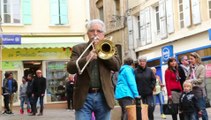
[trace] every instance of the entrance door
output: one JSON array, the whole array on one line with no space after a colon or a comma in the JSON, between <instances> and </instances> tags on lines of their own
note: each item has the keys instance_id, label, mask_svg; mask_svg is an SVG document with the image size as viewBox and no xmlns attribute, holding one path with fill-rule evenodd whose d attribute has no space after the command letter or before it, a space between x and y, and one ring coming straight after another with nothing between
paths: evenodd
<instances>
[{"instance_id":1,"label":"entrance door","mask_svg":"<svg viewBox=\"0 0 211 120\"><path fill-rule=\"evenodd\" d=\"M42 67L42 61L25 61L23 62L24 70L24 75L25 77L29 74L35 75L37 69L38 71L38 69L43 70L41 69Z\"/></svg>"}]
</instances>

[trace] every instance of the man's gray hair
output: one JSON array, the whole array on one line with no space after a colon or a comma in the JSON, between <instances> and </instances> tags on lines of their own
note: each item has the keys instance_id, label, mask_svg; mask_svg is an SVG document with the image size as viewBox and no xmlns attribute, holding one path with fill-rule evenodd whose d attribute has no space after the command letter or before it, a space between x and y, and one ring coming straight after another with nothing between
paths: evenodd
<instances>
[{"instance_id":1,"label":"man's gray hair","mask_svg":"<svg viewBox=\"0 0 211 120\"><path fill-rule=\"evenodd\" d=\"M104 34L106 32L106 28L104 22L102 20L98 19L92 19L94 20L90 20L87 24L86 26L87 30L87 33L89 31L92 25L96 24L100 24L102 26L102 30Z\"/></svg>"},{"instance_id":2,"label":"man's gray hair","mask_svg":"<svg viewBox=\"0 0 211 120\"><path fill-rule=\"evenodd\" d=\"M138 59L138 61L147 61L147 57L143 56L139 56Z\"/></svg>"}]
</instances>

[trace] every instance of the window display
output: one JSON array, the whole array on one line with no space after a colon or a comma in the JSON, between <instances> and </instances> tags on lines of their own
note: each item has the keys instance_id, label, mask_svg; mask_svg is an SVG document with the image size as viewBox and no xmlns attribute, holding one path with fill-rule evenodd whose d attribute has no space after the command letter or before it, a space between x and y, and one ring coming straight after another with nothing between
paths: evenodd
<instances>
[{"instance_id":1,"label":"window display","mask_svg":"<svg viewBox=\"0 0 211 120\"><path fill-rule=\"evenodd\" d=\"M47 62L47 67L46 65L47 69L46 73L47 83L47 101L49 102L60 101L64 101L66 100L65 87L66 79L68 75L68 73L66 71L66 62L64 61L49 61L51 62Z\"/></svg>"}]
</instances>

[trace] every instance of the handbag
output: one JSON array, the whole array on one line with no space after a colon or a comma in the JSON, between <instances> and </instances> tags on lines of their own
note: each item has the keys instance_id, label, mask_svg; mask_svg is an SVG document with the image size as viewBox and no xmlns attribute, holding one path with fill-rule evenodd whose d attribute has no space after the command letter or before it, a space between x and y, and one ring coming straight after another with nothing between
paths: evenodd
<instances>
[{"instance_id":1,"label":"handbag","mask_svg":"<svg viewBox=\"0 0 211 120\"><path fill-rule=\"evenodd\" d=\"M206 97L206 108L207 108L211 107L210 99Z\"/></svg>"},{"instance_id":2,"label":"handbag","mask_svg":"<svg viewBox=\"0 0 211 120\"><path fill-rule=\"evenodd\" d=\"M173 103L174 102L170 103L168 100L167 104L164 104L163 107L163 113L167 115L178 114L178 105Z\"/></svg>"}]
</instances>

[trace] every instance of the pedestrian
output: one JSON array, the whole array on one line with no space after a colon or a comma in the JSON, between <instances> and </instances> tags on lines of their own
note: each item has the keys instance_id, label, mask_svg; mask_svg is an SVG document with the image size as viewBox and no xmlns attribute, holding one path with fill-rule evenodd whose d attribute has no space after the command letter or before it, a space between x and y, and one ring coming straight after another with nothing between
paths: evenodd
<instances>
[{"instance_id":1,"label":"pedestrian","mask_svg":"<svg viewBox=\"0 0 211 120\"><path fill-rule=\"evenodd\" d=\"M6 85L6 80L7 82L10 75L10 73L9 72L5 72L4 76L6 77L3 79L2 92L2 94L4 98L4 109L5 109L3 113L4 114L12 114L11 110L10 112L9 103L10 93L7 86Z\"/></svg>"},{"instance_id":2,"label":"pedestrian","mask_svg":"<svg viewBox=\"0 0 211 120\"><path fill-rule=\"evenodd\" d=\"M32 116L36 115L37 111L37 103L39 97L40 108L40 111L38 115L38 116L42 116L43 114L44 105L42 104L44 104L43 101L45 93L46 87L46 78L42 76L42 72L41 70L37 70L36 72L36 76L34 78L32 86L32 96L34 100L33 106L32 109L33 113L31 114Z\"/></svg>"},{"instance_id":3,"label":"pedestrian","mask_svg":"<svg viewBox=\"0 0 211 120\"><path fill-rule=\"evenodd\" d=\"M175 104L178 106L179 102L179 98L182 92L182 87L180 83L180 78L178 70L178 65L175 58L174 57L170 57L172 58L169 58L167 63L168 65L168 67L165 72L165 76L166 86L168 98L168 102ZM177 120L177 114L172 114L172 118L173 120Z\"/></svg>"},{"instance_id":4,"label":"pedestrian","mask_svg":"<svg viewBox=\"0 0 211 120\"><path fill-rule=\"evenodd\" d=\"M138 59L138 64L136 69L135 70L135 74L136 82L138 89L139 95L140 95L142 99L142 103L148 105L148 116L149 120L154 120L154 114L153 116L154 108L153 92L154 86L155 88L156 79L154 74L152 70L148 67L147 66L147 58L143 56L139 56Z\"/></svg>"},{"instance_id":5,"label":"pedestrian","mask_svg":"<svg viewBox=\"0 0 211 120\"><path fill-rule=\"evenodd\" d=\"M202 120L208 120L208 116L206 108L206 98L205 81L205 67L202 63L201 58L199 54L195 52L191 53L190 53L189 57L190 61L190 73L189 80L192 82L193 86L193 94L197 97L198 105L199 105L202 112ZM197 119L199 118L198 114L196 114Z\"/></svg>"},{"instance_id":6,"label":"pedestrian","mask_svg":"<svg viewBox=\"0 0 211 120\"><path fill-rule=\"evenodd\" d=\"M105 23L98 19L94 19L94 20L89 21L87 25L87 33L89 40L89 42L80 44L73 47L72 52L71 58L67 65L67 69L70 74L74 74L79 72L77 68L76 61L83 52L92 41L94 42L92 46L88 49L87 48L86 54L83 55L79 61L79 66L84 66L90 58L90 61L85 69L82 74L77 74L77 79L75 83L74 95L73 97L75 112L75 119L78 120L90 120L93 112L95 116L96 120L110 120L111 109L114 108L115 103L114 98L114 92L111 79L111 70L116 71L118 71L121 64L120 59L118 55L117 50L113 51L116 53L110 58L105 60L100 58L97 53L96 48L95 48L98 43L103 41L105 36Z\"/></svg>"},{"instance_id":7,"label":"pedestrian","mask_svg":"<svg viewBox=\"0 0 211 120\"><path fill-rule=\"evenodd\" d=\"M20 110L20 114L24 114L24 104L28 105L27 106L27 112L30 113L30 104L28 100L27 93L27 85L28 85L26 81L26 78L24 77L22 77L22 84L20 85L19 92L19 98L21 103L20 104L21 109Z\"/></svg>"},{"instance_id":8,"label":"pedestrian","mask_svg":"<svg viewBox=\"0 0 211 120\"><path fill-rule=\"evenodd\" d=\"M121 106L122 112L121 116L121 120L128 120L128 112L127 114L126 106L131 105L133 105L134 101L135 98L139 98L140 97L138 92L136 83L135 79L134 70L134 62L132 58L129 57L124 60L124 65L122 65L119 71L117 83L115 93L115 97L118 101L120 106Z\"/></svg>"},{"instance_id":9,"label":"pedestrian","mask_svg":"<svg viewBox=\"0 0 211 120\"><path fill-rule=\"evenodd\" d=\"M70 111L68 110L73 110L73 96L74 82L74 75L70 74L68 76L68 81L66 83L66 87L67 101L67 110Z\"/></svg>"},{"instance_id":10,"label":"pedestrian","mask_svg":"<svg viewBox=\"0 0 211 120\"><path fill-rule=\"evenodd\" d=\"M163 92L164 85L161 80L159 76L157 74L156 76L156 71L157 71L155 67L153 67L151 68L156 78L156 83L155 87L153 91L153 96L155 107L156 105L157 100L158 100L160 107L160 111L161 117L162 119L166 119L166 117L164 113L163 112L163 107L164 101L163 96L162 92L163 94L162 90Z\"/></svg>"},{"instance_id":11,"label":"pedestrian","mask_svg":"<svg viewBox=\"0 0 211 120\"><path fill-rule=\"evenodd\" d=\"M27 110L27 112L34 113L32 108L34 103L34 101L32 97L32 93L33 81L33 75L32 74L28 74L27 77L27 91L26 92L28 100L30 104L30 110Z\"/></svg>"},{"instance_id":12,"label":"pedestrian","mask_svg":"<svg viewBox=\"0 0 211 120\"><path fill-rule=\"evenodd\" d=\"M5 93L9 93L9 108L12 114L13 114L13 108L14 96L16 93L18 89L18 85L17 82L13 77L13 73L11 72L9 72L9 75L7 79L5 79L5 89L7 92Z\"/></svg>"},{"instance_id":13,"label":"pedestrian","mask_svg":"<svg viewBox=\"0 0 211 120\"><path fill-rule=\"evenodd\" d=\"M181 56L181 58L179 60L179 64L178 68L180 79L181 86L183 87L183 83L188 77L190 73L190 69L188 57L187 55L185 55Z\"/></svg>"},{"instance_id":14,"label":"pedestrian","mask_svg":"<svg viewBox=\"0 0 211 120\"><path fill-rule=\"evenodd\" d=\"M202 113L199 106L198 106L197 102L198 102L196 97L195 96L192 91L192 84L190 80L186 80L183 84L184 91L183 92L181 96L180 95L179 106L180 110L182 111L183 117L184 120L198 120L195 115L195 114L199 114L201 115Z\"/></svg>"}]
</instances>

